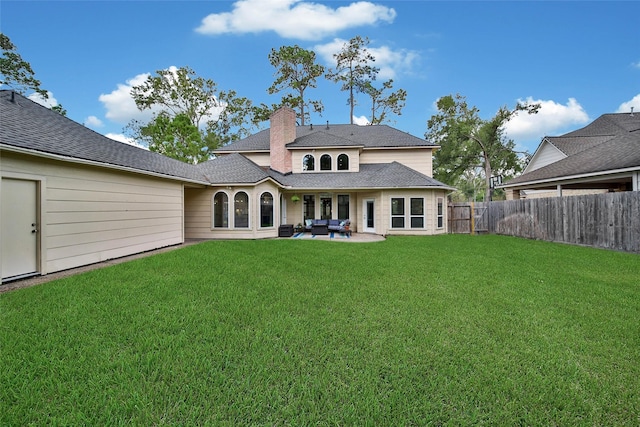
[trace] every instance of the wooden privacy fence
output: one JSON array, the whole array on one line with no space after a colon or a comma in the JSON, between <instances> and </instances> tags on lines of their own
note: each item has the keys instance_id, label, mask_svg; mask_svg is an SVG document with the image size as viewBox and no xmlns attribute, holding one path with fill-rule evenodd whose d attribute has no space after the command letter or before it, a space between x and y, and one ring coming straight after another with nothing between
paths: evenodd
<instances>
[{"instance_id":1,"label":"wooden privacy fence","mask_svg":"<svg viewBox=\"0 0 640 427\"><path fill-rule=\"evenodd\" d=\"M476 215L471 215L468 232L479 231L477 226L485 223L488 233L499 234L618 250L629 252L640 253L640 192L621 192L590 195L503 201L485 203L466 204ZM478 205L486 208L484 212L479 212ZM450 228L450 232L459 232L454 228ZM462 226L458 224L456 229L463 230Z\"/></svg>"}]
</instances>

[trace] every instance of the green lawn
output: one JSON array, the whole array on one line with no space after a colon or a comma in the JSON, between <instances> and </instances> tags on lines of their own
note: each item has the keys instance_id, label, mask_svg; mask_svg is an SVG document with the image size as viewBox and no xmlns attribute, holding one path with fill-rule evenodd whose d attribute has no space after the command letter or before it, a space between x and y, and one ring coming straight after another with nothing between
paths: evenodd
<instances>
[{"instance_id":1,"label":"green lawn","mask_svg":"<svg viewBox=\"0 0 640 427\"><path fill-rule=\"evenodd\" d=\"M640 256L508 237L447 235L434 237L392 237L383 242L363 244L302 240L229 241L208 242L41 285L0 295L0 425L290 425L640 425Z\"/></svg>"}]
</instances>

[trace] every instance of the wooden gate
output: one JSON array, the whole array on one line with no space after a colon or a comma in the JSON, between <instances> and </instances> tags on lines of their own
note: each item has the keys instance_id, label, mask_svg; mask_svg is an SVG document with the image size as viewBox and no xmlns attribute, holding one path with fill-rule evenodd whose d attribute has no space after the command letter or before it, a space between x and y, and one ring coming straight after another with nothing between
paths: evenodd
<instances>
[{"instance_id":1,"label":"wooden gate","mask_svg":"<svg viewBox=\"0 0 640 427\"><path fill-rule=\"evenodd\" d=\"M488 233L488 203L477 203L469 202L467 203L453 203L448 205L448 227L449 233L456 234L465 234Z\"/></svg>"}]
</instances>

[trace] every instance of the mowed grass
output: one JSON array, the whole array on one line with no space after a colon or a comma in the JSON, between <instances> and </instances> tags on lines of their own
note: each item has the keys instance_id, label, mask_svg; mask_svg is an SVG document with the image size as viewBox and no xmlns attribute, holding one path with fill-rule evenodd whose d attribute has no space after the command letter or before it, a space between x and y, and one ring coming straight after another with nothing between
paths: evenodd
<instances>
[{"instance_id":1,"label":"mowed grass","mask_svg":"<svg viewBox=\"0 0 640 427\"><path fill-rule=\"evenodd\" d=\"M0 425L471 425L639 425L640 421L640 256L636 255L499 236L448 235L432 237L392 237L383 242L363 244L304 240L212 241L29 288L0 295Z\"/></svg>"}]
</instances>

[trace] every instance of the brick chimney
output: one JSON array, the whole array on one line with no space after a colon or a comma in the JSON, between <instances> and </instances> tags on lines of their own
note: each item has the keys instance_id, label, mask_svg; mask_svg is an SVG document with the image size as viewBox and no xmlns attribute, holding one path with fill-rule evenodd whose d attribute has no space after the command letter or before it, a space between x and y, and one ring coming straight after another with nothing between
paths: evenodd
<instances>
[{"instance_id":1,"label":"brick chimney","mask_svg":"<svg viewBox=\"0 0 640 427\"><path fill-rule=\"evenodd\" d=\"M286 144L293 142L296 137L296 114L294 110L286 107L281 107L270 116L270 168L284 174L292 172L292 159L291 152L287 149Z\"/></svg>"}]
</instances>

